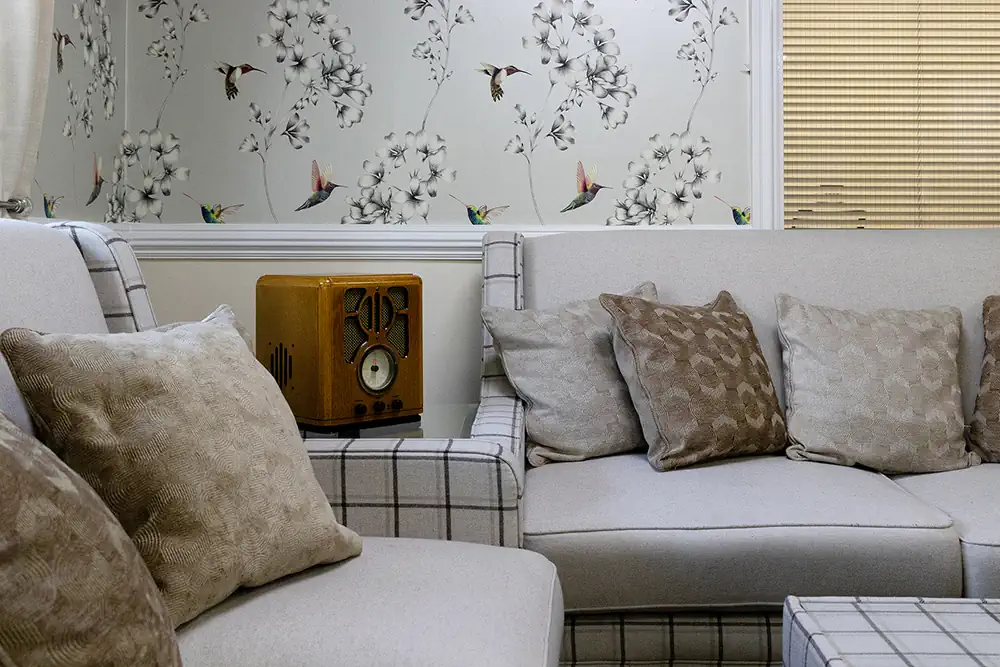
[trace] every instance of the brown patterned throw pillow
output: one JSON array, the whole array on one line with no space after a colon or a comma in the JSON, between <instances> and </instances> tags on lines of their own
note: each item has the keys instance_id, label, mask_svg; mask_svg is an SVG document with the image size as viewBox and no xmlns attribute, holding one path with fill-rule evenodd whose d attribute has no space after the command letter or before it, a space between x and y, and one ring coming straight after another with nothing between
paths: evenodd
<instances>
[{"instance_id":1,"label":"brown patterned throw pillow","mask_svg":"<svg viewBox=\"0 0 1000 667\"><path fill-rule=\"evenodd\" d=\"M998 362L1000 358L1000 296L990 296L984 300L983 311L985 349L979 393L977 397L975 413L971 423L970 441L986 462L995 463L1000 462L1000 366Z\"/></svg>"},{"instance_id":2,"label":"brown patterned throw pillow","mask_svg":"<svg viewBox=\"0 0 1000 667\"><path fill-rule=\"evenodd\" d=\"M167 608L140 554L112 513L90 487L40 442L28 435L0 414L0 665L70 667L81 665L181 667L177 642Z\"/></svg>"},{"instance_id":3,"label":"brown patterned throw pillow","mask_svg":"<svg viewBox=\"0 0 1000 667\"><path fill-rule=\"evenodd\" d=\"M641 422L644 436L649 446L648 460L655 469L664 471L725 457L780 452L786 443L785 424L766 363L748 317L741 312L729 292L722 292L714 303L701 307L666 305L632 297L602 295L601 304L613 317L616 329L614 339L615 354Z\"/></svg>"},{"instance_id":4,"label":"brown patterned throw pillow","mask_svg":"<svg viewBox=\"0 0 1000 667\"><path fill-rule=\"evenodd\" d=\"M203 322L132 334L88 335L43 334L16 328L0 334L0 347L46 443L99 493L134 541L164 597L175 627L225 599L240 586L257 586L321 563L332 563L361 553L361 539L338 523L314 475L293 415L274 380L254 357L235 327L232 311L223 307Z\"/></svg>"}]
</instances>

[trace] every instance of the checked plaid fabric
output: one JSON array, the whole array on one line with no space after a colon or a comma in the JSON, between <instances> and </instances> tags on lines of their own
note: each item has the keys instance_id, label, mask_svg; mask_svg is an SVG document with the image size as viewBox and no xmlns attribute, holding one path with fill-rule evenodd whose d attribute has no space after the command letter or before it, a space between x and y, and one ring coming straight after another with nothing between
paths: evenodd
<instances>
[{"instance_id":1,"label":"checked plaid fabric","mask_svg":"<svg viewBox=\"0 0 1000 667\"><path fill-rule=\"evenodd\" d=\"M109 228L96 224L84 222L55 222L46 225L68 235L73 239L85 261L100 301L109 332L114 333L132 333L155 328L157 325L137 258L125 239Z\"/></svg>"},{"instance_id":2,"label":"checked plaid fabric","mask_svg":"<svg viewBox=\"0 0 1000 667\"><path fill-rule=\"evenodd\" d=\"M784 667L1000 667L1000 600L967 599L831 597L802 598L788 597L784 609Z\"/></svg>"},{"instance_id":3,"label":"checked plaid fabric","mask_svg":"<svg viewBox=\"0 0 1000 667\"><path fill-rule=\"evenodd\" d=\"M310 439L306 443L315 473L340 522L364 536L409 537L449 540L515 547L519 545L519 487L510 450L494 443L463 439Z\"/></svg>"},{"instance_id":4,"label":"checked plaid fabric","mask_svg":"<svg viewBox=\"0 0 1000 667\"><path fill-rule=\"evenodd\" d=\"M744 667L779 667L781 663L781 611L768 613L638 613L603 615L566 615L561 663L565 667L606 667L626 665L632 666L721 667L729 664Z\"/></svg>"}]
</instances>

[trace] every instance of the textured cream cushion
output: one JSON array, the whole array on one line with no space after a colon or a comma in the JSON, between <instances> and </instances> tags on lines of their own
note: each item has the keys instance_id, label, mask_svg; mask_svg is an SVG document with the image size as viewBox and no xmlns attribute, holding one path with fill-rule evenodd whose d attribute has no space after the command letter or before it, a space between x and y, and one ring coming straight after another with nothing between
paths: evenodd
<instances>
[{"instance_id":1,"label":"textured cream cushion","mask_svg":"<svg viewBox=\"0 0 1000 667\"><path fill-rule=\"evenodd\" d=\"M1000 464L984 464L965 469L938 473L897 476L892 480L918 499L950 516L961 543L964 581L963 597L1000 598L1000 503L996 502L1000 485Z\"/></svg>"},{"instance_id":2,"label":"textured cream cushion","mask_svg":"<svg viewBox=\"0 0 1000 667\"><path fill-rule=\"evenodd\" d=\"M0 664L15 666L77 667L83 665L181 667L180 654L167 608L139 553L117 520L93 490L47 448L0 415Z\"/></svg>"},{"instance_id":3,"label":"textured cream cushion","mask_svg":"<svg viewBox=\"0 0 1000 667\"><path fill-rule=\"evenodd\" d=\"M961 330L961 312L954 308L913 311L885 309L865 313L814 306L784 294L776 298L779 330L783 351L787 423L790 443L787 453L792 459L861 466L888 473L929 472L963 468L980 463L979 455L967 452L957 360Z\"/></svg>"},{"instance_id":4,"label":"textured cream cushion","mask_svg":"<svg viewBox=\"0 0 1000 667\"><path fill-rule=\"evenodd\" d=\"M492 336L508 379L526 405L527 458L536 467L552 461L573 461L630 451L643 444L641 424L629 397L629 392L615 361L611 333L611 319L596 299L574 302L552 310L514 310L491 307L482 308L483 321ZM646 282L627 293L647 299L656 299L656 285Z\"/></svg>"},{"instance_id":5,"label":"textured cream cushion","mask_svg":"<svg viewBox=\"0 0 1000 667\"><path fill-rule=\"evenodd\" d=\"M705 306L679 306L660 304L637 297L602 295L599 301L615 321L614 352L639 416L648 449L648 460L656 470L666 471L706 461L751 454L779 453L786 445L785 423L769 372L749 318L741 312L732 296L723 290L714 302Z\"/></svg>"},{"instance_id":6,"label":"textured cream cushion","mask_svg":"<svg viewBox=\"0 0 1000 667\"><path fill-rule=\"evenodd\" d=\"M185 667L558 667L563 628L562 594L555 566L531 551L451 541L401 538L366 538L362 556L331 566L316 568L264 587L242 591L177 631Z\"/></svg>"},{"instance_id":7,"label":"textured cream cushion","mask_svg":"<svg viewBox=\"0 0 1000 667\"><path fill-rule=\"evenodd\" d=\"M970 442L984 460L993 463L1000 463L1000 363L1000 296L993 295L986 298L983 305L983 317L985 348L979 389L970 431Z\"/></svg>"},{"instance_id":8,"label":"textured cream cushion","mask_svg":"<svg viewBox=\"0 0 1000 667\"><path fill-rule=\"evenodd\" d=\"M948 516L915 498L883 476L862 469L792 461L782 455L747 457L691 466L663 474L652 469L641 452L527 470L523 512L524 547L542 554L557 566L568 612L602 612L768 606L779 607L788 594L954 597L962 594L961 546Z\"/></svg>"},{"instance_id":9,"label":"textured cream cushion","mask_svg":"<svg viewBox=\"0 0 1000 667\"><path fill-rule=\"evenodd\" d=\"M235 326L232 311L224 306L203 322L132 334L81 335L43 334L19 328L0 334L0 347L46 443L99 493L132 538L162 592L174 624L178 626L229 596L239 586L257 586L320 563L333 563L361 552L360 537L338 524L312 470L294 418L273 378L254 358Z\"/></svg>"}]
</instances>

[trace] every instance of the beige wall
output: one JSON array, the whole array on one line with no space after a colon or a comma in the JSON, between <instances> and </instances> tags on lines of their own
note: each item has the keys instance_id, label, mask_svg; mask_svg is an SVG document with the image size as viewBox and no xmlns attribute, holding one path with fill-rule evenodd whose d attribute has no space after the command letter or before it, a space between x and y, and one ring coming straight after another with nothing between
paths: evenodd
<instances>
[{"instance_id":1,"label":"beige wall","mask_svg":"<svg viewBox=\"0 0 1000 667\"><path fill-rule=\"evenodd\" d=\"M240 319L252 328L255 318L255 284L258 277L265 274L404 273L415 273L424 280L424 379L425 405L448 403L473 403L478 401L481 346L480 302L481 264L477 262L386 261L380 262L271 260L265 261L211 260L144 260L141 264L159 323L200 319L222 303L231 304Z\"/></svg>"}]
</instances>

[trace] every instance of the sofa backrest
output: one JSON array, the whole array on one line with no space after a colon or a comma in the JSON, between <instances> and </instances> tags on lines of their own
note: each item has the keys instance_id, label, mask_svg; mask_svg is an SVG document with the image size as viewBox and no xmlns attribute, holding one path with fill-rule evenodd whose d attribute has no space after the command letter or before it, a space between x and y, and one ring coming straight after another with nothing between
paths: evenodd
<instances>
[{"instance_id":1,"label":"sofa backrest","mask_svg":"<svg viewBox=\"0 0 1000 667\"><path fill-rule=\"evenodd\" d=\"M104 333L108 331L99 300L83 257L71 238L61 232L33 222L0 220L0 331L13 327L26 327L47 332L78 333ZM26 409L10 375L6 362L0 357L0 410L20 427L30 432L31 424Z\"/></svg>"},{"instance_id":2,"label":"sofa backrest","mask_svg":"<svg viewBox=\"0 0 1000 667\"><path fill-rule=\"evenodd\" d=\"M784 292L816 304L864 311L884 307L911 309L955 305L963 312L963 341L959 359L966 419L971 418L978 387L983 353L982 302L987 295L1000 294L1000 230L868 230L754 231L648 230L631 229L563 234L517 239L523 259L523 308L549 308L577 299L592 298L602 292L628 290L646 279L656 282L663 303L706 304L722 289L730 291L752 320L783 403L781 364L774 297ZM486 246L486 254L509 252L507 245ZM505 240L515 235L497 235Z\"/></svg>"}]
</instances>

